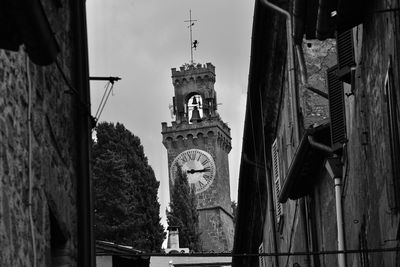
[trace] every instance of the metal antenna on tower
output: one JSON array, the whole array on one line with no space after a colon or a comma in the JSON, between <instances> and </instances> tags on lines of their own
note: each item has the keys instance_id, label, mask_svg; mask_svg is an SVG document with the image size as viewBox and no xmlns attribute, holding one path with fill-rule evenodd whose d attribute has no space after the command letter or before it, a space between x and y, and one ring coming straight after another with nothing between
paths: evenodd
<instances>
[{"instance_id":1,"label":"metal antenna on tower","mask_svg":"<svg viewBox=\"0 0 400 267\"><path fill-rule=\"evenodd\" d=\"M190 63L193 64L193 48L195 48L196 49L198 45L198 41L196 39L193 43L192 38L192 26L194 26L194 22L197 22L197 20L192 20L191 15L191 10L189 10L190 19L188 20L183 21L185 22L189 22L189 24L188 28L190 28L190 43L191 55L191 59Z\"/></svg>"}]
</instances>

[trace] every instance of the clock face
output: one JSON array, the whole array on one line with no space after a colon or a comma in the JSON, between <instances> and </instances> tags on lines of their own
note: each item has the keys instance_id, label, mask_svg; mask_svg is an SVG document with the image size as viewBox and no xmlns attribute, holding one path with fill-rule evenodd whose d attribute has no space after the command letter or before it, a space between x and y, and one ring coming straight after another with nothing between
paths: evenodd
<instances>
[{"instance_id":1,"label":"clock face","mask_svg":"<svg viewBox=\"0 0 400 267\"><path fill-rule=\"evenodd\" d=\"M171 165L170 171L170 175L173 184L175 180L177 175L179 165L182 171L182 172L186 173L190 186L194 186L196 194L200 193L204 191L210 186L214 179L216 171L215 164L214 160L210 154L204 151L197 149L191 149L183 152L178 155L173 161Z\"/></svg>"}]
</instances>

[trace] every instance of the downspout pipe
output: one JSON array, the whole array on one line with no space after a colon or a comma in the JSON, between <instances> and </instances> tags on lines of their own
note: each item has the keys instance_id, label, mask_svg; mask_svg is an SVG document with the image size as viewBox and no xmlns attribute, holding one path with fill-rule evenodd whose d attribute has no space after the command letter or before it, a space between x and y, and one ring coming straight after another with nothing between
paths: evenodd
<instances>
[{"instance_id":1,"label":"downspout pipe","mask_svg":"<svg viewBox=\"0 0 400 267\"><path fill-rule=\"evenodd\" d=\"M295 47L299 65L300 72L300 76L302 84L307 87L308 85L308 75L306 67L304 53L301 44L296 44Z\"/></svg>"},{"instance_id":2,"label":"downspout pipe","mask_svg":"<svg viewBox=\"0 0 400 267\"><path fill-rule=\"evenodd\" d=\"M345 250L344 237L343 220L342 213L341 192L342 188L341 177L334 177L335 193L336 210L337 224L338 245L338 249L339 251L343 251ZM339 253L338 256L338 266L341 267L345 267L346 265L345 260L345 256L343 253Z\"/></svg>"},{"instance_id":3,"label":"downspout pipe","mask_svg":"<svg viewBox=\"0 0 400 267\"><path fill-rule=\"evenodd\" d=\"M261 3L265 5L268 8L278 12L286 17L286 27L287 49L287 61L289 92L290 97L291 95L292 116L292 120L291 124L293 128L294 132L294 138L295 144L299 144L300 133L299 129L298 110L298 94L296 88L296 83L295 64L294 60L293 39L293 34L292 21L291 16L289 12L273 4L267 0L261 0ZM276 235L275 230L273 235L274 241L274 249L276 254L278 252L277 246ZM275 266L279 266L279 259L277 255L275 258ZM271 181L269 178L269 188L272 189ZM272 206L273 204L273 200L269 199ZM272 198L271 192L269 192L270 198ZM274 226L275 222L273 220L272 225ZM271 209L273 213L273 208L271 208ZM270 216L273 218L275 216Z\"/></svg>"},{"instance_id":4,"label":"downspout pipe","mask_svg":"<svg viewBox=\"0 0 400 267\"><path fill-rule=\"evenodd\" d=\"M293 35L292 20L291 16L289 12L273 4L267 0L261 0L261 3L265 5L266 7L276 11L286 17L286 27L288 55L288 64L287 69L288 67L289 81L289 89L291 97L292 115L292 125L294 129L295 136L295 143L298 144L300 136L298 116L298 94L296 88L296 79L295 68L293 43Z\"/></svg>"},{"instance_id":5,"label":"downspout pipe","mask_svg":"<svg viewBox=\"0 0 400 267\"><path fill-rule=\"evenodd\" d=\"M334 153L333 149L330 147L324 144L320 143L316 141L315 140L313 136L309 135L308 138L308 140L310 144L312 147L322 151L330 155L333 155Z\"/></svg>"},{"instance_id":6,"label":"downspout pipe","mask_svg":"<svg viewBox=\"0 0 400 267\"><path fill-rule=\"evenodd\" d=\"M327 159L325 163L325 167L327 171L334 181L335 191L336 216L337 222L337 241L338 251L345 251L344 232L343 222L341 197L342 191L342 184L343 168L341 161L339 157L333 157ZM346 261L344 253L337 253L338 263L338 267L346 267Z\"/></svg>"}]
</instances>

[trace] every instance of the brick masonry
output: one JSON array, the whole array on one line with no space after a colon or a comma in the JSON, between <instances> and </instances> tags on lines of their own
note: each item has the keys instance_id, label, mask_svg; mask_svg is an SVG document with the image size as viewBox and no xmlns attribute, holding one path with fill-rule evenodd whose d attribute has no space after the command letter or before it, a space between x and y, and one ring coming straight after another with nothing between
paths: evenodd
<instances>
[{"instance_id":1,"label":"brick masonry","mask_svg":"<svg viewBox=\"0 0 400 267\"><path fill-rule=\"evenodd\" d=\"M43 67L32 64L21 46L20 51L14 52L0 49L0 204L0 266L33 266L33 253L28 210L29 193L28 164L28 102L29 74L32 91L32 168L33 200L32 204L37 266L77 266L77 193L76 180L78 144L76 132L76 120L77 100L75 96L67 93L68 87L54 64ZM61 67L68 78L72 81L73 45L69 2L61 7L56 7L54 1L42 1L45 10L61 50L58 56ZM66 238L65 242L56 237L52 234L56 233ZM28 63L30 72L26 73ZM51 238L54 242L52 248Z\"/></svg>"}]
</instances>

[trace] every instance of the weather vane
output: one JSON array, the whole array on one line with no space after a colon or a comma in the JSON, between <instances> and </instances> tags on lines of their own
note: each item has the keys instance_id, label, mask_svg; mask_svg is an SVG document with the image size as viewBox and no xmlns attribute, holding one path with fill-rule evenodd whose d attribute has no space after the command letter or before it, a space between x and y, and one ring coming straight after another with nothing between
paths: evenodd
<instances>
[{"instance_id":1,"label":"weather vane","mask_svg":"<svg viewBox=\"0 0 400 267\"><path fill-rule=\"evenodd\" d=\"M184 22L189 22L189 26L188 27L190 30L190 43L191 55L191 59L190 63L193 64L193 47L196 51L196 49L199 43L197 40L192 41L192 25L193 27L195 23L193 23L198 21L196 20L192 20L191 15L191 10L189 10L189 20L185 20Z\"/></svg>"}]
</instances>

